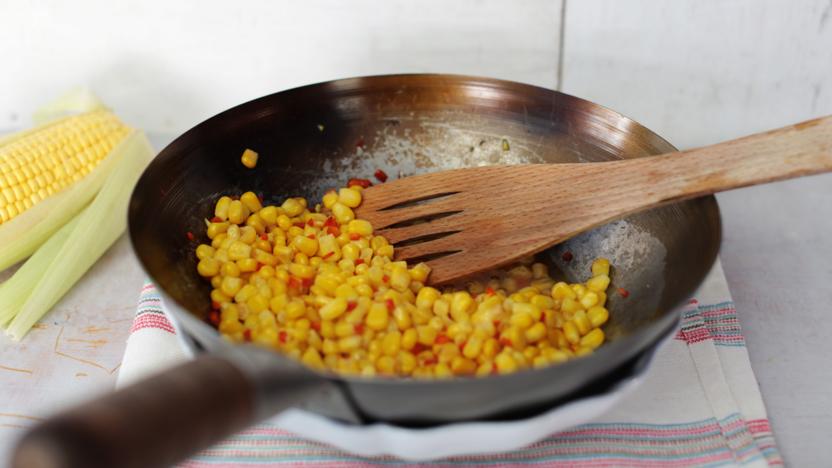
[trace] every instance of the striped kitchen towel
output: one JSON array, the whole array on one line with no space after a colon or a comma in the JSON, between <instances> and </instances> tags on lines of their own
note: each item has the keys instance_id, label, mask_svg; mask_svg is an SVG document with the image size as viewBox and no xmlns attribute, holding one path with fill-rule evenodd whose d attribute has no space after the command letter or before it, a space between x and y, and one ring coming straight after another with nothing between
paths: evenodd
<instances>
[{"instance_id":1,"label":"striped kitchen towel","mask_svg":"<svg viewBox=\"0 0 832 468\"><path fill-rule=\"evenodd\" d=\"M593 421L550 436L523 449L499 454L456 457L429 463L412 463L389 457L363 458L323 444L302 439L270 423L259 424L197 455L182 465L194 468L243 466L255 467L278 466L436 466L545 466L549 467L648 466L782 466L783 462L776 447L755 376L751 367L742 333L721 267L718 262L683 314L680 331L659 349L642 385L626 396L612 410ZM153 285L148 283L142 290L138 310L119 376L120 382L131 381L184 358Z\"/></svg>"}]
</instances>

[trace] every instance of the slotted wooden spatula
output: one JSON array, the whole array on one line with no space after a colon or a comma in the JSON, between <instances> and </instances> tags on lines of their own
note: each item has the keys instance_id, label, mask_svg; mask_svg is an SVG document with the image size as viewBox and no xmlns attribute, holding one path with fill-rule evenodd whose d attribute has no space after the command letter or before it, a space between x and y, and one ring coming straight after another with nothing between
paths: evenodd
<instances>
[{"instance_id":1,"label":"slotted wooden spatula","mask_svg":"<svg viewBox=\"0 0 832 468\"><path fill-rule=\"evenodd\" d=\"M356 216L367 220L396 247L396 260L425 261L434 269L429 278L430 284L441 284L509 263L563 241L582 232L637 211L717 192L779 180L832 171L832 115L760 134L692 150L636 159L597 163L545 164L477 167L412 176L367 188Z\"/></svg>"}]
</instances>

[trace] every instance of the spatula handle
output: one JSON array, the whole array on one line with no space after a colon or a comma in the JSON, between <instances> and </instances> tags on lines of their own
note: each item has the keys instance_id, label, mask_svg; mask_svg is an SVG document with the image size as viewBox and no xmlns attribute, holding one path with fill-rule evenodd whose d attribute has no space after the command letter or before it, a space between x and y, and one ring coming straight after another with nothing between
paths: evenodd
<instances>
[{"instance_id":1,"label":"spatula handle","mask_svg":"<svg viewBox=\"0 0 832 468\"><path fill-rule=\"evenodd\" d=\"M28 433L19 444L12 463L13 468L115 468L166 467L252 423L254 419L254 388L242 372L224 358L203 354L196 359L48 420Z\"/></svg>"},{"instance_id":2,"label":"spatula handle","mask_svg":"<svg viewBox=\"0 0 832 468\"><path fill-rule=\"evenodd\" d=\"M673 154L627 161L628 164L641 164L649 186L653 188L661 203L681 200L737 188L825 172L832 171L832 116L828 116L714 145Z\"/></svg>"}]
</instances>

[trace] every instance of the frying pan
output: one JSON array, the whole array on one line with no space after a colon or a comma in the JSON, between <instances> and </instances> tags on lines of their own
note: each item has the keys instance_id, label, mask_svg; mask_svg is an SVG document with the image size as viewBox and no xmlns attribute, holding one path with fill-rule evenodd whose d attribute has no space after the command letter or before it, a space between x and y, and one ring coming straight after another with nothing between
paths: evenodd
<instances>
[{"instance_id":1,"label":"frying pan","mask_svg":"<svg viewBox=\"0 0 832 468\"><path fill-rule=\"evenodd\" d=\"M678 322L677 306L689 297L711 268L717 254L721 232L717 201L709 196L640 213L588 232L540 254L563 278L572 281L585 280L594 257L607 256L614 266L612 291L624 287L630 295L609 294L610 321L605 327L609 342L592 354L560 365L502 376L427 381L383 378L350 378L316 373L278 354L249 345L231 345L206 323L210 286L196 272L194 249L204 232L204 221L218 196L252 190L265 195L265 202L280 204L287 195L319 199L327 188L343 186L349 177L369 177L379 167L392 176L485 164L588 162L637 157L674 151L672 145L638 123L599 105L551 90L493 79L442 75L391 75L338 80L284 91L242 104L199 124L166 147L148 167L135 188L129 208L129 233L136 255L161 292L164 303L187 348L197 357L191 362L46 422L25 437L16 454L20 466L44 466L44 460L65 463L57 466L153 466L171 463L246 425L293 405L353 424L374 421L419 425L509 416L584 392L651 350ZM261 154L255 170L244 168L238 157L248 147ZM186 232L197 234L197 241L189 241Z\"/></svg>"}]
</instances>

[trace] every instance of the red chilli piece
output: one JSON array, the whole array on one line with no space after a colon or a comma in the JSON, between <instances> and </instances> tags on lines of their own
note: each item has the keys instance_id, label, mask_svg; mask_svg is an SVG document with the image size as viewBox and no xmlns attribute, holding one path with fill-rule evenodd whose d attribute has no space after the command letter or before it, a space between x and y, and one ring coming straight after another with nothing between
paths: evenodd
<instances>
[{"instance_id":1,"label":"red chilli piece","mask_svg":"<svg viewBox=\"0 0 832 468\"><path fill-rule=\"evenodd\" d=\"M268 240L268 235L266 233L262 233L260 236L260 239L263 240Z\"/></svg>"},{"instance_id":2,"label":"red chilli piece","mask_svg":"<svg viewBox=\"0 0 832 468\"><path fill-rule=\"evenodd\" d=\"M308 288L313 284L313 280L310 278L305 278L301 280L301 284L303 288Z\"/></svg>"},{"instance_id":3,"label":"red chilli piece","mask_svg":"<svg viewBox=\"0 0 832 468\"><path fill-rule=\"evenodd\" d=\"M347 311L351 311L355 309L358 306L357 301L351 300L347 302Z\"/></svg>"},{"instance_id":4,"label":"red chilli piece","mask_svg":"<svg viewBox=\"0 0 832 468\"><path fill-rule=\"evenodd\" d=\"M374 176L378 181L383 183L387 181L388 180L388 176L385 171L381 170L382 169L377 169L374 174Z\"/></svg>"},{"instance_id":5,"label":"red chilli piece","mask_svg":"<svg viewBox=\"0 0 832 468\"><path fill-rule=\"evenodd\" d=\"M252 339L252 334L251 329L246 329L243 333L244 340L248 342L250 342Z\"/></svg>"},{"instance_id":6,"label":"red chilli piece","mask_svg":"<svg viewBox=\"0 0 832 468\"><path fill-rule=\"evenodd\" d=\"M215 326L219 325L220 321L220 313L216 310L212 310L209 314L208 318L210 323Z\"/></svg>"},{"instance_id":7,"label":"red chilli piece","mask_svg":"<svg viewBox=\"0 0 832 468\"><path fill-rule=\"evenodd\" d=\"M364 259L358 258L360 259L355 260L354 264L357 266L365 263Z\"/></svg>"},{"instance_id":8,"label":"red chilli piece","mask_svg":"<svg viewBox=\"0 0 832 468\"><path fill-rule=\"evenodd\" d=\"M363 137L356 142L356 147L358 148L362 148L362 149L366 147Z\"/></svg>"},{"instance_id":9,"label":"red chilli piece","mask_svg":"<svg viewBox=\"0 0 832 468\"><path fill-rule=\"evenodd\" d=\"M284 344L287 342L288 336L287 332L284 330L285 331L280 331L278 335L278 339L280 343Z\"/></svg>"},{"instance_id":10,"label":"red chilli piece","mask_svg":"<svg viewBox=\"0 0 832 468\"><path fill-rule=\"evenodd\" d=\"M435 343L439 344L443 344L448 343L451 341L449 337L447 335L443 334L439 334L435 339Z\"/></svg>"},{"instance_id":11,"label":"red chilli piece","mask_svg":"<svg viewBox=\"0 0 832 468\"><path fill-rule=\"evenodd\" d=\"M384 283L388 283L390 278L389 277L388 275L383 275L382 280Z\"/></svg>"},{"instance_id":12,"label":"red chilli piece","mask_svg":"<svg viewBox=\"0 0 832 468\"><path fill-rule=\"evenodd\" d=\"M221 219L223 218L217 217L219 216L215 216L210 219L210 222L216 223L224 221Z\"/></svg>"},{"instance_id":13,"label":"red chilli piece","mask_svg":"<svg viewBox=\"0 0 832 468\"><path fill-rule=\"evenodd\" d=\"M221 308L221 305L216 301L212 301L212 309L217 309L217 310Z\"/></svg>"},{"instance_id":14,"label":"red chilli piece","mask_svg":"<svg viewBox=\"0 0 832 468\"><path fill-rule=\"evenodd\" d=\"M354 185L358 185L364 188L367 188L373 185L371 181L367 179L357 178L350 178L347 184L348 187L352 187Z\"/></svg>"},{"instance_id":15,"label":"red chilli piece","mask_svg":"<svg viewBox=\"0 0 832 468\"><path fill-rule=\"evenodd\" d=\"M364 324L358 324L354 326L354 331L355 329L356 334L363 334L364 332L365 327Z\"/></svg>"},{"instance_id":16,"label":"red chilli piece","mask_svg":"<svg viewBox=\"0 0 832 468\"><path fill-rule=\"evenodd\" d=\"M388 298L387 300L386 298L385 304L389 312L392 312L395 308L395 304L393 300Z\"/></svg>"},{"instance_id":17,"label":"red chilli piece","mask_svg":"<svg viewBox=\"0 0 832 468\"><path fill-rule=\"evenodd\" d=\"M295 222L297 223L293 223L293 226L301 228L303 228L305 227L305 223L301 222Z\"/></svg>"},{"instance_id":18,"label":"red chilli piece","mask_svg":"<svg viewBox=\"0 0 832 468\"><path fill-rule=\"evenodd\" d=\"M298 289L301 287L301 282L298 278L294 276L290 276L287 285L289 288L293 288Z\"/></svg>"},{"instance_id":19,"label":"red chilli piece","mask_svg":"<svg viewBox=\"0 0 832 468\"><path fill-rule=\"evenodd\" d=\"M190 231L187 231L186 234L186 236L189 241L193 241L195 238L194 234Z\"/></svg>"},{"instance_id":20,"label":"red chilli piece","mask_svg":"<svg viewBox=\"0 0 832 468\"><path fill-rule=\"evenodd\" d=\"M307 234L307 238L314 240L317 237L313 234L309 234L308 236Z\"/></svg>"},{"instance_id":21,"label":"red chilli piece","mask_svg":"<svg viewBox=\"0 0 832 468\"><path fill-rule=\"evenodd\" d=\"M622 298L626 298L630 295L629 291L623 288L620 287L616 289L618 293Z\"/></svg>"},{"instance_id":22,"label":"red chilli piece","mask_svg":"<svg viewBox=\"0 0 832 468\"><path fill-rule=\"evenodd\" d=\"M562 255L562 260L565 262L570 262L572 261L574 257L571 251L565 251Z\"/></svg>"},{"instance_id":23,"label":"red chilli piece","mask_svg":"<svg viewBox=\"0 0 832 468\"><path fill-rule=\"evenodd\" d=\"M310 227L314 227L315 225L315 223L314 219L311 218L307 220L306 225Z\"/></svg>"},{"instance_id":24,"label":"red chilli piece","mask_svg":"<svg viewBox=\"0 0 832 468\"><path fill-rule=\"evenodd\" d=\"M485 290L485 294L490 297L496 294L495 290L491 287L487 287Z\"/></svg>"},{"instance_id":25,"label":"red chilli piece","mask_svg":"<svg viewBox=\"0 0 832 468\"><path fill-rule=\"evenodd\" d=\"M336 219L332 216L330 216L325 220L324 225L326 227L338 227L338 224Z\"/></svg>"},{"instance_id":26,"label":"red chilli piece","mask_svg":"<svg viewBox=\"0 0 832 468\"><path fill-rule=\"evenodd\" d=\"M421 343L416 343L412 349L412 351L411 349L412 354L417 355L422 352L429 349L428 347Z\"/></svg>"},{"instance_id":27,"label":"red chilli piece","mask_svg":"<svg viewBox=\"0 0 832 468\"><path fill-rule=\"evenodd\" d=\"M332 251L331 251L322 256L323 259L326 259L332 256L336 252Z\"/></svg>"},{"instance_id":28,"label":"red chilli piece","mask_svg":"<svg viewBox=\"0 0 832 468\"><path fill-rule=\"evenodd\" d=\"M506 338L501 338L499 341L500 344L504 346L512 347L513 345L512 341L510 339Z\"/></svg>"},{"instance_id":29,"label":"red chilli piece","mask_svg":"<svg viewBox=\"0 0 832 468\"><path fill-rule=\"evenodd\" d=\"M359 234L355 233L351 233L349 236L350 240L355 241L360 240L361 236Z\"/></svg>"},{"instance_id":30,"label":"red chilli piece","mask_svg":"<svg viewBox=\"0 0 832 468\"><path fill-rule=\"evenodd\" d=\"M316 321L311 323L311 328L317 332L320 332L321 326L321 322Z\"/></svg>"},{"instance_id":31,"label":"red chilli piece","mask_svg":"<svg viewBox=\"0 0 832 468\"><path fill-rule=\"evenodd\" d=\"M329 226L331 227L327 227L327 233L336 237L340 235L340 229L336 226Z\"/></svg>"}]
</instances>

